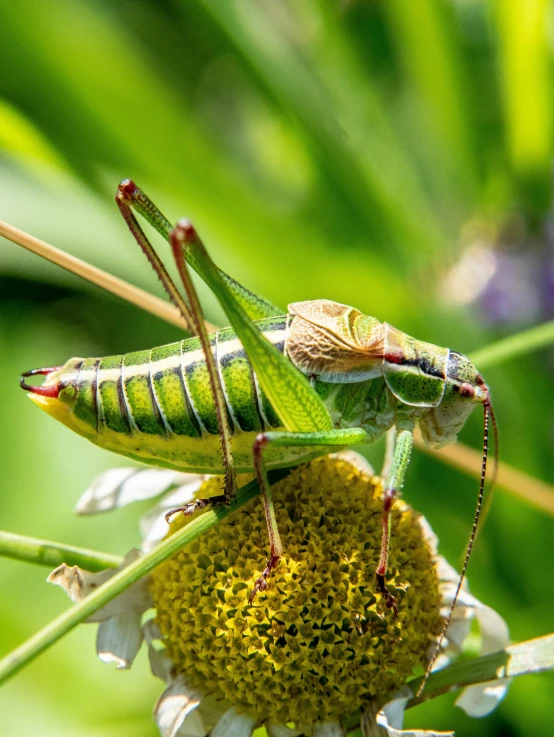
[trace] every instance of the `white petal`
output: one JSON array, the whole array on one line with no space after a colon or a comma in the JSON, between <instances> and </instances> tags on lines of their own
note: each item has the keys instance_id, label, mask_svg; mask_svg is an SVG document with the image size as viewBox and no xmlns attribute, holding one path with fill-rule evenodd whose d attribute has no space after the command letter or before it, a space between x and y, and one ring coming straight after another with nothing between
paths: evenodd
<instances>
[{"instance_id":1,"label":"white petal","mask_svg":"<svg viewBox=\"0 0 554 737\"><path fill-rule=\"evenodd\" d=\"M472 615L468 617L463 615L459 616L455 610L449 625L443 644L443 649L447 656L452 657L459 654L463 648L463 643L469 634L470 630Z\"/></svg>"},{"instance_id":2,"label":"white petal","mask_svg":"<svg viewBox=\"0 0 554 737\"><path fill-rule=\"evenodd\" d=\"M182 485L165 495L156 506L156 507L141 518L140 525L140 530L143 541L141 548L142 552L147 552L166 536L168 531L168 524L165 518L166 513L172 509L192 501L207 477L191 474L187 476L191 477L189 482Z\"/></svg>"},{"instance_id":3,"label":"white petal","mask_svg":"<svg viewBox=\"0 0 554 737\"><path fill-rule=\"evenodd\" d=\"M181 675L171 683L161 695L155 705L153 715L162 737L174 737L178 734L187 735L194 737L204 737L206 731L200 715L195 711L200 702L200 695L190 690L186 685Z\"/></svg>"},{"instance_id":4,"label":"white petal","mask_svg":"<svg viewBox=\"0 0 554 737\"><path fill-rule=\"evenodd\" d=\"M443 556L439 555L437 559L436 563L439 579L442 582L447 582L457 584L459 578L459 574L455 568L449 564L447 560Z\"/></svg>"},{"instance_id":5,"label":"white petal","mask_svg":"<svg viewBox=\"0 0 554 737\"><path fill-rule=\"evenodd\" d=\"M210 733L210 737L251 737L256 724L256 719L244 713L238 714L235 707L232 707L224 714Z\"/></svg>"},{"instance_id":6,"label":"white petal","mask_svg":"<svg viewBox=\"0 0 554 737\"><path fill-rule=\"evenodd\" d=\"M152 618L147 620L143 625L143 635L145 640L147 644L151 644L155 641L161 641L163 638L163 636L156 620Z\"/></svg>"},{"instance_id":7,"label":"white petal","mask_svg":"<svg viewBox=\"0 0 554 737\"><path fill-rule=\"evenodd\" d=\"M482 684L466 687L456 701L455 704L464 710L467 715L471 717L482 717L487 715L494 710L504 697L511 682L511 679L501 679Z\"/></svg>"},{"instance_id":8,"label":"white petal","mask_svg":"<svg viewBox=\"0 0 554 737\"><path fill-rule=\"evenodd\" d=\"M111 617L129 613L142 614L153 606L153 602L149 588L149 581L148 577L144 577L124 591L87 619L87 622L103 621Z\"/></svg>"},{"instance_id":9,"label":"white petal","mask_svg":"<svg viewBox=\"0 0 554 737\"><path fill-rule=\"evenodd\" d=\"M109 470L96 477L77 503L75 511L82 515L103 512L124 506L132 502L144 500L157 496L177 484L181 484L187 475L178 472L165 469L147 468L122 468Z\"/></svg>"},{"instance_id":10,"label":"white petal","mask_svg":"<svg viewBox=\"0 0 554 737\"><path fill-rule=\"evenodd\" d=\"M433 555L437 555L438 543L438 538L431 527L427 519L421 514L418 518L418 522L420 526L423 536L424 540L428 546L431 550ZM439 571L439 579L442 578ZM437 563L438 565L438 558Z\"/></svg>"},{"instance_id":11,"label":"white petal","mask_svg":"<svg viewBox=\"0 0 554 737\"><path fill-rule=\"evenodd\" d=\"M199 709L190 712L182 724L177 733L178 737L205 737L207 733L207 730L203 721Z\"/></svg>"},{"instance_id":12,"label":"white petal","mask_svg":"<svg viewBox=\"0 0 554 737\"><path fill-rule=\"evenodd\" d=\"M463 642L469 631L472 619L477 618L481 635L481 643L480 654L483 655L504 649L509 642L509 632L505 620L494 610L481 602L467 591L462 590L453 613L452 620L447 632L447 637L450 648L457 652L461 651Z\"/></svg>"},{"instance_id":13,"label":"white petal","mask_svg":"<svg viewBox=\"0 0 554 737\"><path fill-rule=\"evenodd\" d=\"M269 736L270 737L299 737L299 735L303 734L302 730L293 729L285 725L286 724L268 722L264 725Z\"/></svg>"},{"instance_id":14,"label":"white petal","mask_svg":"<svg viewBox=\"0 0 554 737\"><path fill-rule=\"evenodd\" d=\"M344 737L345 733L343 728L338 721L330 721L326 722L318 722L314 724L313 737Z\"/></svg>"},{"instance_id":15,"label":"white petal","mask_svg":"<svg viewBox=\"0 0 554 737\"><path fill-rule=\"evenodd\" d=\"M349 463L359 470L371 476L375 476L375 471L367 459L363 456L355 451L348 449L336 453L330 454L330 457L339 459Z\"/></svg>"},{"instance_id":16,"label":"white petal","mask_svg":"<svg viewBox=\"0 0 554 737\"><path fill-rule=\"evenodd\" d=\"M157 649L151 645L148 648L148 654L151 671L153 675L166 683L169 682L172 672L173 664L169 657L167 656L165 648Z\"/></svg>"},{"instance_id":17,"label":"white petal","mask_svg":"<svg viewBox=\"0 0 554 737\"><path fill-rule=\"evenodd\" d=\"M454 737L454 732L438 732L430 730L402 730L403 716L406 704L413 695L408 689L403 689L402 693L407 695L400 695L389 702L379 711L376 717L376 724L385 729L389 737Z\"/></svg>"},{"instance_id":18,"label":"white petal","mask_svg":"<svg viewBox=\"0 0 554 737\"><path fill-rule=\"evenodd\" d=\"M504 649L509 642L509 633L507 625L503 618L494 610L481 602L469 593L465 585L459 595L446 636L444 651L447 658L441 658L441 663L437 662L434 669L444 665L444 660L462 650L464 641L469 633L471 622L475 617L478 621L481 637L480 655L484 655ZM455 703L471 717L482 717L493 711L505 695L511 679L503 679L475 685L465 688ZM443 599L443 604L449 605L455 593L458 578L456 572L443 558L438 563Z\"/></svg>"},{"instance_id":19,"label":"white petal","mask_svg":"<svg viewBox=\"0 0 554 737\"><path fill-rule=\"evenodd\" d=\"M461 612L464 609L472 610L481 603L473 596L472 596L467 585L467 581L464 581L464 585L460 591L456 603L456 608L459 608ZM441 592L443 596L443 600L442 603L444 607L450 606L457 587L458 579L441 584Z\"/></svg>"},{"instance_id":20,"label":"white petal","mask_svg":"<svg viewBox=\"0 0 554 737\"><path fill-rule=\"evenodd\" d=\"M465 581L454 608L451 622L446 634L447 642L446 651L461 652L463 642L469 633L472 619L477 618L480 628L482 641L481 654L485 654L503 649L509 643L509 635L506 623L499 614L470 594ZM438 556L436 563L439 575L443 609L440 611L446 616L456 590L459 578L458 574L447 562L442 556Z\"/></svg>"},{"instance_id":21,"label":"white petal","mask_svg":"<svg viewBox=\"0 0 554 737\"><path fill-rule=\"evenodd\" d=\"M126 566L140 555L139 551L133 550L126 556L122 565L116 568L111 568L95 573L90 572L75 566L71 567L63 564L57 568L48 576L47 581L62 587L74 602L80 601ZM148 578L145 577L134 584L90 617L86 622L96 622L103 621L113 616L130 612L142 613L153 605L148 585Z\"/></svg>"},{"instance_id":22,"label":"white petal","mask_svg":"<svg viewBox=\"0 0 554 737\"><path fill-rule=\"evenodd\" d=\"M140 532L142 540L141 547L141 552L146 553L153 549L159 542L165 538L169 530L169 526L165 516L167 510L157 507L142 517L140 521Z\"/></svg>"},{"instance_id":23,"label":"white petal","mask_svg":"<svg viewBox=\"0 0 554 737\"><path fill-rule=\"evenodd\" d=\"M75 512L82 515L105 511L109 510L116 506L115 502L122 484L138 470L134 468L119 468L117 469L111 469L95 477L89 486L79 499L75 508Z\"/></svg>"},{"instance_id":24,"label":"white petal","mask_svg":"<svg viewBox=\"0 0 554 737\"><path fill-rule=\"evenodd\" d=\"M217 699L213 696L203 696L197 711L202 715L203 722L206 726L206 732L212 729L231 706L227 700Z\"/></svg>"},{"instance_id":25,"label":"white petal","mask_svg":"<svg viewBox=\"0 0 554 737\"><path fill-rule=\"evenodd\" d=\"M476 604L475 609L475 615L478 620L482 643L481 642L480 654L484 655L504 649L509 644L509 631L505 620L494 610L486 605L475 599Z\"/></svg>"},{"instance_id":26,"label":"white petal","mask_svg":"<svg viewBox=\"0 0 554 737\"><path fill-rule=\"evenodd\" d=\"M156 622L154 619L149 619L144 624L142 628L143 635L148 647L148 653L151 670L154 676L162 680L169 684L172 670L172 663L166 653L166 650L162 643L162 635Z\"/></svg>"},{"instance_id":27,"label":"white petal","mask_svg":"<svg viewBox=\"0 0 554 737\"><path fill-rule=\"evenodd\" d=\"M141 615L132 613L117 616L100 623L97 634L96 646L98 657L104 662L115 662L118 669L126 669L130 668L142 644Z\"/></svg>"},{"instance_id":28,"label":"white petal","mask_svg":"<svg viewBox=\"0 0 554 737\"><path fill-rule=\"evenodd\" d=\"M485 716L494 710L504 697L512 679L501 679L467 687L462 692L455 703L470 716L475 717ZM484 655L502 650L509 644L509 632L505 620L494 610L470 595L466 595L466 602L473 604L474 616L478 619L481 637L480 655Z\"/></svg>"},{"instance_id":29,"label":"white petal","mask_svg":"<svg viewBox=\"0 0 554 737\"><path fill-rule=\"evenodd\" d=\"M388 729L392 729L401 730L403 726L404 713L406 705L413 695L410 688L406 687L399 690L394 698L383 706L376 716L376 721L378 725L383 726Z\"/></svg>"}]
</instances>

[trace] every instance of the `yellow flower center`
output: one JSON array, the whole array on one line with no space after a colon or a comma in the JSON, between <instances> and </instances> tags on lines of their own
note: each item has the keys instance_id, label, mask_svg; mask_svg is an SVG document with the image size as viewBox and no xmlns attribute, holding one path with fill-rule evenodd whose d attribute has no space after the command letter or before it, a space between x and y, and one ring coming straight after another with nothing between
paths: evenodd
<instances>
[{"instance_id":1,"label":"yellow flower center","mask_svg":"<svg viewBox=\"0 0 554 737\"><path fill-rule=\"evenodd\" d=\"M429 647L441 626L440 599L433 555L423 535L417 514L401 501L395 503L392 514L392 537L387 585L398 600L399 616L395 618L376 588L375 571L379 557L381 537L382 487L378 478L371 477L338 457L325 457L298 468L273 488L277 519L285 553L266 590L249 605L248 596L265 565L269 545L261 501L254 500L157 568L152 575L152 592L168 654L189 685L263 719L300 724L339 718L366 704L382 704L391 691L403 684L417 666L425 664ZM219 479L211 479L198 496L210 495L219 491ZM180 518L172 527L173 531L187 522Z\"/></svg>"}]
</instances>

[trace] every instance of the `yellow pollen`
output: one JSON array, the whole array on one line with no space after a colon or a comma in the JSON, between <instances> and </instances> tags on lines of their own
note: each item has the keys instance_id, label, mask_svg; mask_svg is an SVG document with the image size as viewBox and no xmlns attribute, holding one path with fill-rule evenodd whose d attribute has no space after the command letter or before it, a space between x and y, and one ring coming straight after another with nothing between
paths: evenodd
<instances>
[{"instance_id":1,"label":"yellow pollen","mask_svg":"<svg viewBox=\"0 0 554 737\"><path fill-rule=\"evenodd\" d=\"M376 588L375 577L381 542L381 483L341 458L329 456L299 467L273 488L277 519L285 553L265 592L259 594L250 606L247 599L265 564L269 545L261 500L254 500L153 571L151 585L159 623L169 657L190 686L264 720L301 724L340 718L363 705L381 705L389 694L404 683L416 667L425 665L427 652L441 626L439 590L433 555L422 533L417 514L402 501L396 501L392 514L392 538L387 586L398 599L399 616L395 618ZM199 493L200 497L218 492L220 479L210 479ZM172 532L187 522L182 517L172 524Z\"/></svg>"}]
</instances>

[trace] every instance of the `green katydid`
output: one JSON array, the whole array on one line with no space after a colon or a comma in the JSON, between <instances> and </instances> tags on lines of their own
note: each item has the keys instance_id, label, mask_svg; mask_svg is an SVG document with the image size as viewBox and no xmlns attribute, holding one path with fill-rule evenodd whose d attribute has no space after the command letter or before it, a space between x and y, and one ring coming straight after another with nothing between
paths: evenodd
<instances>
[{"instance_id":1,"label":"green katydid","mask_svg":"<svg viewBox=\"0 0 554 737\"><path fill-rule=\"evenodd\" d=\"M382 546L376 574L378 590L384 595L387 606L396 611L396 601L386 588L391 507L403 484L417 423L425 441L435 447L452 442L477 403L484 407L483 459L478 504L458 590L465 574L477 524L485 482L490 419L494 422L488 386L468 358L457 352L417 340L353 308L327 300L293 303L284 316L281 310L242 286L214 265L191 223L183 220L174 227L130 179L121 183L115 199L130 229L195 338L153 349L104 358L72 358L62 366L32 370L23 375L21 385L41 408L97 445L149 464L181 470L225 475L224 494L207 500L199 500L172 511L188 514L206 506L231 502L235 493L235 472L255 471L262 492L270 542L269 558L249 597L264 589L283 552L266 469L290 466L344 447L374 442L388 432L394 443L384 485ZM208 336L188 267L192 267L214 292L233 325ZM183 298L141 228L133 211L143 216L170 244L188 302ZM24 378L37 374L46 375L42 386L27 385Z\"/></svg>"}]
</instances>

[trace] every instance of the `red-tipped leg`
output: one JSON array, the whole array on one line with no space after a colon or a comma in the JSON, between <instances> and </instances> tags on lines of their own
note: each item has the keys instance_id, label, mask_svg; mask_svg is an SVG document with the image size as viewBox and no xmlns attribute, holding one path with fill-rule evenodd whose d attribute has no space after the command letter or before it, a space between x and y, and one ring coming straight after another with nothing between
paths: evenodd
<instances>
[{"instance_id":1,"label":"red-tipped leg","mask_svg":"<svg viewBox=\"0 0 554 737\"><path fill-rule=\"evenodd\" d=\"M236 494L236 477L232 453L232 435L224 391L205 324L200 302L188 267L184 249L186 245L195 242L199 247L203 248L194 228L188 220L182 219L170 233L170 242L175 262L190 305L190 314L194 331L199 338L204 355L213 397L219 430L223 463L225 471L225 500L227 504L234 501Z\"/></svg>"},{"instance_id":2,"label":"red-tipped leg","mask_svg":"<svg viewBox=\"0 0 554 737\"><path fill-rule=\"evenodd\" d=\"M389 458L388 476L385 482L383 497L382 526L382 536L380 556L376 572L377 590L385 596L386 606L392 610L394 617L398 614L397 601L387 588L386 583L391 537L391 515L394 502L403 484L404 476L408 465L413 444L413 428L402 428L397 434L391 459Z\"/></svg>"},{"instance_id":3,"label":"red-tipped leg","mask_svg":"<svg viewBox=\"0 0 554 737\"><path fill-rule=\"evenodd\" d=\"M182 243L194 243L199 241L199 238L195 228L189 220L185 218L181 218L178 222L174 230L177 235L178 240Z\"/></svg>"},{"instance_id":4,"label":"red-tipped leg","mask_svg":"<svg viewBox=\"0 0 554 737\"><path fill-rule=\"evenodd\" d=\"M128 178L124 180L119 184L117 193L115 198L131 203L135 194L137 190L137 187L133 180Z\"/></svg>"},{"instance_id":5,"label":"red-tipped leg","mask_svg":"<svg viewBox=\"0 0 554 737\"><path fill-rule=\"evenodd\" d=\"M392 609L395 618L398 614L398 611L396 598L391 594L386 585L385 578L387 570L390 542L390 528L391 510L397 495L395 489L385 489L383 496L382 531L382 538L380 558L376 573L377 587L378 591L386 597L386 607Z\"/></svg>"},{"instance_id":6,"label":"red-tipped leg","mask_svg":"<svg viewBox=\"0 0 554 737\"><path fill-rule=\"evenodd\" d=\"M283 553L283 548L278 529L271 490L263 457L263 451L270 441L271 435L261 432L256 438L253 447L253 455L254 465L264 505L264 510L270 543L270 553L266 567L255 583L248 600L249 605L253 602L258 592L267 590L268 580L278 563Z\"/></svg>"},{"instance_id":7,"label":"red-tipped leg","mask_svg":"<svg viewBox=\"0 0 554 737\"><path fill-rule=\"evenodd\" d=\"M262 432L256 438L253 445L253 455L254 467L261 492L269 537L270 551L266 567L256 582L248 600L251 605L258 592L267 590L268 580L277 566L283 554L283 546L280 538L274 506L271 489L263 456L264 451L270 443L275 447L318 447L325 446L342 448L349 445L360 444L367 441L367 435L365 431L359 428L348 428L319 432L298 433L294 432Z\"/></svg>"}]
</instances>

